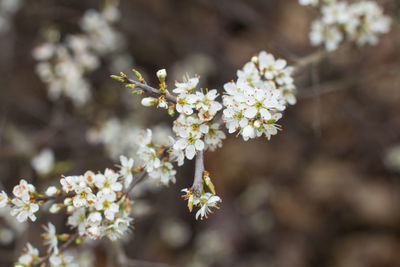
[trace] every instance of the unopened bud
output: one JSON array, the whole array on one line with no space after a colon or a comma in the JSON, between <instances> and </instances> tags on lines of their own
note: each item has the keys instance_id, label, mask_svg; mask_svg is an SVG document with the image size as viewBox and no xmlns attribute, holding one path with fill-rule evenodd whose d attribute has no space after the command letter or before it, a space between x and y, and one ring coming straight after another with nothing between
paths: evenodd
<instances>
[{"instance_id":1,"label":"unopened bud","mask_svg":"<svg viewBox=\"0 0 400 267\"><path fill-rule=\"evenodd\" d=\"M130 89L134 89L138 86L135 84L128 84L124 86L127 88Z\"/></svg>"},{"instance_id":2,"label":"unopened bud","mask_svg":"<svg viewBox=\"0 0 400 267\"><path fill-rule=\"evenodd\" d=\"M132 69L133 72L141 83L144 83L144 79L142 75L135 69Z\"/></svg>"},{"instance_id":3,"label":"unopened bud","mask_svg":"<svg viewBox=\"0 0 400 267\"><path fill-rule=\"evenodd\" d=\"M169 106L168 111L168 113L172 118L175 114L175 107L176 106L173 105Z\"/></svg>"},{"instance_id":4,"label":"unopened bud","mask_svg":"<svg viewBox=\"0 0 400 267\"><path fill-rule=\"evenodd\" d=\"M51 186L47 188L46 193L45 191L46 196L51 197L57 194L58 189L54 186Z\"/></svg>"},{"instance_id":5,"label":"unopened bud","mask_svg":"<svg viewBox=\"0 0 400 267\"><path fill-rule=\"evenodd\" d=\"M63 234L61 234L57 236L59 240L63 241L67 241L70 237L70 235L65 233Z\"/></svg>"},{"instance_id":6,"label":"unopened bud","mask_svg":"<svg viewBox=\"0 0 400 267\"><path fill-rule=\"evenodd\" d=\"M65 198L64 201L64 205L67 206L72 205L72 199L70 198Z\"/></svg>"},{"instance_id":7,"label":"unopened bud","mask_svg":"<svg viewBox=\"0 0 400 267\"><path fill-rule=\"evenodd\" d=\"M166 69L161 69L159 70L158 70L156 74L161 83L163 83L165 79L167 76L167 74Z\"/></svg>"},{"instance_id":8,"label":"unopened bud","mask_svg":"<svg viewBox=\"0 0 400 267\"><path fill-rule=\"evenodd\" d=\"M72 205L70 206L68 206L67 209L67 213L72 213L76 210L74 206Z\"/></svg>"},{"instance_id":9,"label":"unopened bud","mask_svg":"<svg viewBox=\"0 0 400 267\"><path fill-rule=\"evenodd\" d=\"M145 97L147 98L143 98L141 102L142 105L148 107L153 106L155 105L155 101L156 99L152 97Z\"/></svg>"},{"instance_id":10,"label":"unopened bud","mask_svg":"<svg viewBox=\"0 0 400 267\"><path fill-rule=\"evenodd\" d=\"M204 179L205 182L207 186L214 195L216 194L214 185L213 184L209 176L208 172L205 172Z\"/></svg>"},{"instance_id":11,"label":"unopened bud","mask_svg":"<svg viewBox=\"0 0 400 267\"><path fill-rule=\"evenodd\" d=\"M259 61L258 57L257 56L253 56L251 59L252 62L256 65L258 65Z\"/></svg>"},{"instance_id":12,"label":"unopened bud","mask_svg":"<svg viewBox=\"0 0 400 267\"><path fill-rule=\"evenodd\" d=\"M121 82L124 82L124 79L122 77L115 75L110 75L111 78Z\"/></svg>"},{"instance_id":13,"label":"unopened bud","mask_svg":"<svg viewBox=\"0 0 400 267\"><path fill-rule=\"evenodd\" d=\"M194 197L193 194L191 194L188 200L188 207L190 212L192 212L193 208Z\"/></svg>"},{"instance_id":14,"label":"unopened bud","mask_svg":"<svg viewBox=\"0 0 400 267\"><path fill-rule=\"evenodd\" d=\"M255 128L260 128L261 126L261 122L258 120L254 121L254 124L253 124Z\"/></svg>"},{"instance_id":15,"label":"unopened bud","mask_svg":"<svg viewBox=\"0 0 400 267\"><path fill-rule=\"evenodd\" d=\"M53 204L50 208L49 211L49 212L54 214L59 212L64 206L65 205L58 203Z\"/></svg>"}]
</instances>

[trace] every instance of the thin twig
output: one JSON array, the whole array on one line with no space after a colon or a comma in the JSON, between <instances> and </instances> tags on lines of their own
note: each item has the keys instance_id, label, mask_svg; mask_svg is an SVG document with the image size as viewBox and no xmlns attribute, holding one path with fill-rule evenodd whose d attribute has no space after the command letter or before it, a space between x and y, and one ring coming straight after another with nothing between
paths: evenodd
<instances>
[{"instance_id":1,"label":"thin twig","mask_svg":"<svg viewBox=\"0 0 400 267\"><path fill-rule=\"evenodd\" d=\"M319 50L307 56L301 58L295 62L294 67L294 74L296 74L309 65L314 63L318 62L330 52L328 52L323 50Z\"/></svg>"},{"instance_id":2,"label":"thin twig","mask_svg":"<svg viewBox=\"0 0 400 267\"><path fill-rule=\"evenodd\" d=\"M318 62L313 62L312 64L311 71L311 75L312 85L314 97L315 104L314 105L314 117L313 126L315 134L319 137L321 136L321 116L320 112L321 112L320 100L319 89L319 85L320 81L318 71Z\"/></svg>"},{"instance_id":3,"label":"thin twig","mask_svg":"<svg viewBox=\"0 0 400 267\"><path fill-rule=\"evenodd\" d=\"M134 180L132 181L130 185L126 191L126 195L129 195L130 191L139 183L146 177L147 172L145 171L142 172L136 175Z\"/></svg>"},{"instance_id":4,"label":"thin twig","mask_svg":"<svg viewBox=\"0 0 400 267\"><path fill-rule=\"evenodd\" d=\"M168 94L164 94L159 90L148 85L144 83L142 83L138 81L132 80L134 79L125 78L125 83L132 84L136 85L136 87L142 89L152 96L156 96L165 95L165 98L170 101L174 103L177 103L177 99L174 95Z\"/></svg>"},{"instance_id":5,"label":"thin twig","mask_svg":"<svg viewBox=\"0 0 400 267\"><path fill-rule=\"evenodd\" d=\"M192 187L194 194L198 197L200 197L202 192L203 175L204 171L204 155L203 151L199 151L197 154L195 162L195 170L194 179Z\"/></svg>"}]
</instances>

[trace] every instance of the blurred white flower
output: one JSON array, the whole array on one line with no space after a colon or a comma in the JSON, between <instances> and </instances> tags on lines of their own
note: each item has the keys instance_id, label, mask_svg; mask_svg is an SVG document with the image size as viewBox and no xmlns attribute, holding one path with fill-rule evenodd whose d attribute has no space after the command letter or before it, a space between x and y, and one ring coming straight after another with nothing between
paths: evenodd
<instances>
[{"instance_id":1,"label":"blurred white flower","mask_svg":"<svg viewBox=\"0 0 400 267\"><path fill-rule=\"evenodd\" d=\"M34 157L31 162L33 169L40 175L46 175L50 173L53 170L54 166L54 154L52 150L47 148L41 151L40 154Z\"/></svg>"}]
</instances>

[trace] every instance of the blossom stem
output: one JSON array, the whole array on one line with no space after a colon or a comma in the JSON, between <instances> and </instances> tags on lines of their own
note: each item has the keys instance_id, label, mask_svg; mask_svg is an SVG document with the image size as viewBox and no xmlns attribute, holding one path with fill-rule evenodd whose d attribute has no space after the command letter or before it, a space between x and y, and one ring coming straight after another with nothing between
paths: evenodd
<instances>
[{"instance_id":1,"label":"blossom stem","mask_svg":"<svg viewBox=\"0 0 400 267\"><path fill-rule=\"evenodd\" d=\"M128 195L132 189L146 177L147 172L145 171L144 171L140 173L135 176L135 178L130 185L126 191L126 195Z\"/></svg>"},{"instance_id":2,"label":"blossom stem","mask_svg":"<svg viewBox=\"0 0 400 267\"><path fill-rule=\"evenodd\" d=\"M198 197L200 197L202 192L203 175L204 171L204 155L203 151L199 151L196 157L195 164L195 170L194 179L192 187L194 194Z\"/></svg>"},{"instance_id":3,"label":"blossom stem","mask_svg":"<svg viewBox=\"0 0 400 267\"><path fill-rule=\"evenodd\" d=\"M319 50L306 56L298 59L296 62L296 64L294 66L294 73L296 74L304 68L309 65L315 63L319 61L329 53L330 52L328 52L324 50Z\"/></svg>"}]
</instances>

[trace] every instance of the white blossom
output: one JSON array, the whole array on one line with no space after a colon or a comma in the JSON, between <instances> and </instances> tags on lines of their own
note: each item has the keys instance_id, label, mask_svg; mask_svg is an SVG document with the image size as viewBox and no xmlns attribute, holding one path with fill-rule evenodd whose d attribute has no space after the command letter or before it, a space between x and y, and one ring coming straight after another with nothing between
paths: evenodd
<instances>
[{"instance_id":1,"label":"white blossom","mask_svg":"<svg viewBox=\"0 0 400 267\"><path fill-rule=\"evenodd\" d=\"M197 200L199 205L200 205L200 209L197 211L196 216L196 221L200 216L200 219L207 218L208 218L208 214L213 212L212 211L211 208L217 208L218 203L221 201L220 197L212 194L210 193L205 193Z\"/></svg>"},{"instance_id":2,"label":"white blossom","mask_svg":"<svg viewBox=\"0 0 400 267\"><path fill-rule=\"evenodd\" d=\"M33 262L37 260L39 257L39 251L38 249L34 247L28 242L27 244L25 253L21 255L18 259L17 263L14 265L20 267L31 266Z\"/></svg>"},{"instance_id":3,"label":"white blossom","mask_svg":"<svg viewBox=\"0 0 400 267\"><path fill-rule=\"evenodd\" d=\"M4 189L0 194L0 208L6 207L9 202L8 196L4 191Z\"/></svg>"},{"instance_id":4,"label":"white blossom","mask_svg":"<svg viewBox=\"0 0 400 267\"><path fill-rule=\"evenodd\" d=\"M16 197L21 199L24 201L29 201L30 199L30 193L36 192L35 191L35 187L31 184L27 183L27 181L23 179L21 179L19 185L15 186L13 189L13 193L15 196Z\"/></svg>"},{"instance_id":5,"label":"white blossom","mask_svg":"<svg viewBox=\"0 0 400 267\"><path fill-rule=\"evenodd\" d=\"M55 186L51 186L47 188L46 193L45 191L46 196L51 197L55 195L56 195L56 194L58 190Z\"/></svg>"},{"instance_id":6,"label":"white blossom","mask_svg":"<svg viewBox=\"0 0 400 267\"><path fill-rule=\"evenodd\" d=\"M38 211L39 210L39 206L38 204L27 201L22 200L18 198L14 198L13 200L12 198L12 203L14 206L10 212L12 216L16 216L16 219L20 222L26 222L28 218L32 220L30 221L35 221L36 217L34 213Z\"/></svg>"},{"instance_id":7,"label":"white blossom","mask_svg":"<svg viewBox=\"0 0 400 267\"><path fill-rule=\"evenodd\" d=\"M48 248L49 253L53 253L51 252L58 254L58 240L55 226L51 223L49 221L48 226L43 226L46 232L43 235L43 236L45 240L45 245L49 246L49 250Z\"/></svg>"},{"instance_id":8,"label":"white blossom","mask_svg":"<svg viewBox=\"0 0 400 267\"><path fill-rule=\"evenodd\" d=\"M134 163L134 159L132 158L128 158L122 155L120 157L121 166L120 167L120 174L123 176L124 180L124 187L127 188L128 188L131 183L133 179L132 171Z\"/></svg>"}]
</instances>

